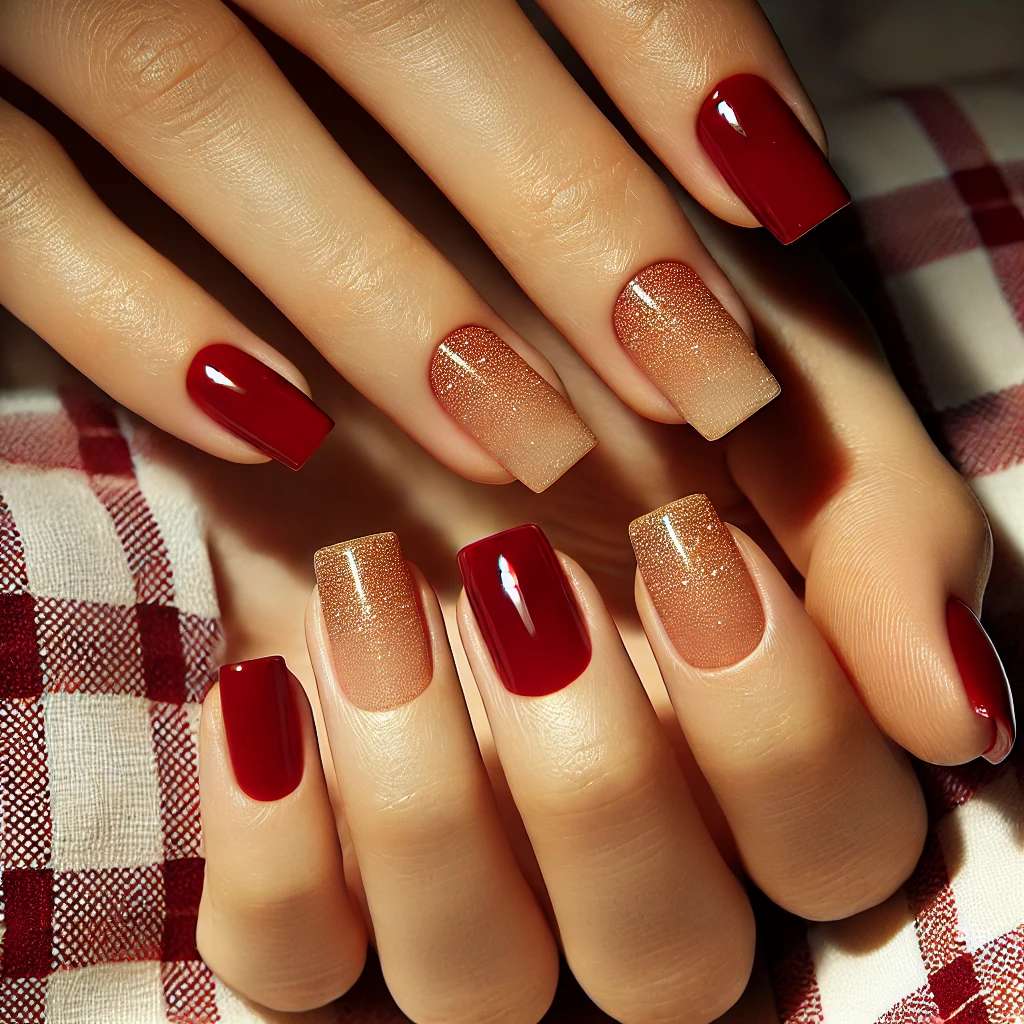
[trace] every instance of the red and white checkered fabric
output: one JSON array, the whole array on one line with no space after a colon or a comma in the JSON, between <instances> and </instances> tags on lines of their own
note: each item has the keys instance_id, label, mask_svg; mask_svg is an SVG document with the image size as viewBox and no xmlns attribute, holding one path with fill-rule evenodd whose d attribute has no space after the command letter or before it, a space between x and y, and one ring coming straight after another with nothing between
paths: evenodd
<instances>
[{"instance_id":1,"label":"red and white checkered fabric","mask_svg":"<svg viewBox=\"0 0 1024 1024\"><path fill-rule=\"evenodd\" d=\"M220 636L214 591L197 512L188 494L135 447L118 414L92 391L0 394L0 941L0 1024L237 1024L278 1018L257 1013L221 986L196 957L194 928L201 883L195 738L198 704L216 665ZM1000 548L987 619L1017 680L1024 665L1024 642L1013 626L1024 610L1024 531L1024 260L1024 96L1008 86L897 96L838 117L831 125L836 161L858 200L859 223L837 221L827 239L841 268L877 319L894 366L937 439L974 484L995 525ZM1024 758L1001 766L919 770L933 813L927 850L914 876L887 904L846 923L812 926L766 911L762 943L783 1024L1006 1024L1024 1018ZM340 1006L305 1019L377 1022L403 1021L374 972ZM605 1020L568 985L549 1018L558 1021Z\"/></svg>"}]
</instances>

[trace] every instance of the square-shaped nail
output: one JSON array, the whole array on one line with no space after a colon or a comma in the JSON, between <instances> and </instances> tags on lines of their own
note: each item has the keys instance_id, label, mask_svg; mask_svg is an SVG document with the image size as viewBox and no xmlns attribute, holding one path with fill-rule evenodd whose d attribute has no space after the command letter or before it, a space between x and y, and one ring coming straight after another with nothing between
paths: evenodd
<instances>
[{"instance_id":1,"label":"square-shaped nail","mask_svg":"<svg viewBox=\"0 0 1024 1024\"><path fill-rule=\"evenodd\" d=\"M734 538L705 495L697 494L674 501L632 521L629 532L640 573L667 634L679 655L694 668L713 669L734 665L751 653L759 644L765 628L765 618L759 595Z\"/></svg>"},{"instance_id":2,"label":"square-shaped nail","mask_svg":"<svg viewBox=\"0 0 1024 1024\"><path fill-rule=\"evenodd\" d=\"M726 181L755 217L785 245L792 242L850 203L850 197L820 148L791 109L767 81L753 74L739 74L721 81L706 98L698 114L697 133L699 141Z\"/></svg>"},{"instance_id":3,"label":"square-shaped nail","mask_svg":"<svg viewBox=\"0 0 1024 1024\"><path fill-rule=\"evenodd\" d=\"M440 404L480 445L514 476L535 492L542 492L594 447L596 439L565 397L550 384L494 332L480 326L468 325L452 332L443 339L434 352L429 372L431 389Z\"/></svg>"},{"instance_id":4,"label":"square-shaped nail","mask_svg":"<svg viewBox=\"0 0 1024 1024\"><path fill-rule=\"evenodd\" d=\"M589 664L591 653L590 636L557 556L543 532L535 525L522 525L479 540L459 551L458 561L470 605L502 682L510 692L526 696L541 696L555 692L575 680Z\"/></svg>"},{"instance_id":5,"label":"square-shaped nail","mask_svg":"<svg viewBox=\"0 0 1024 1024\"><path fill-rule=\"evenodd\" d=\"M397 534L388 532L358 538L318 550L313 558L320 603L336 679L351 703L365 710L379 711L393 709L414 699L429 685L432 677L432 655L416 583L403 556Z\"/></svg>"},{"instance_id":6,"label":"square-shaped nail","mask_svg":"<svg viewBox=\"0 0 1024 1024\"><path fill-rule=\"evenodd\" d=\"M663 261L644 268L624 287L613 308L613 326L617 337L630 356L690 424L706 439L715 441L779 395L780 385L756 352L749 338L691 267L676 261Z\"/></svg>"},{"instance_id":7,"label":"square-shaped nail","mask_svg":"<svg viewBox=\"0 0 1024 1024\"><path fill-rule=\"evenodd\" d=\"M220 704L230 759L238 786L251 798L261 801L280 800L297 787L303 774L303 742L300 718L289 672L283 658L272 656L222 666L219 673Z\"/></svg>"},{"instance_id":8,"label":"square-shaped nail","mask_svg":"<svg viewBox=\"0 0 1024 1024\"><path fill-rule=\"evenodd\" d=\"M193 402L213 420L260 451L294 470L300 469L318 447L333 427L333 421L298 388L264 363L237 347L226 343L207 345L194 356L186 375L186 388Z\"/></svg>"}]
</instances>

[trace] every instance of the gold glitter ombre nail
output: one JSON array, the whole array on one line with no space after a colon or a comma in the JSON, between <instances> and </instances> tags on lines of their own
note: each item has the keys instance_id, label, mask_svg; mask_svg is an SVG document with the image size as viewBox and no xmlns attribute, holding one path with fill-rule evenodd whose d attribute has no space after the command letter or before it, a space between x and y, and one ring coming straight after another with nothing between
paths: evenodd
<instances>
[{"instance_id":1,"label":"gold glitter ombre nail","mask_svg":"<svg viewBox=\"0 0 1024 1024\"><path fill-rule=\"evenodd\" d=\"M543 491L595 446L595 438L567 400L495 333L481 326L464 326L448 334L436 348L429 370L431 389L443 408L505 468L534 492Z\"/></svg>"},{"instance_id":2,"label":"gold glitter ombre nail","mask_svg":"<svg viewBox=\"0 0 1024 1024\"><path fill-rule=\"evenodd\" d=\"M695 429L708 440L720 438L780 394L779 383L757 354L749 338L691 267L671 260L650 265L633 278L618 297L613 310L613 326L621 344L650 379Z\"/></svg>"},{"instance_id":3,"label":"gold glitter ombre nail","mask_svg":"<svg viewBox=\"0 0 1024 1024\"><path fill-rule=\"evenodd\" d=\"M318 550L314 557L314 568L335 677L351 703L367 711L390 710L414 699L429 685L432 677L432 658L416 584L403 557L397 535L389 532L358 538Z\"/></svg>"},{"instance_id":4,"label":"gold glitter ombre nail","mask_svg":"<svg viewBox=\"0 0 1024 1024\"><path fill-rule=\"evenodd\" d=\"M757 590L731 534L706 496L698 493L675 501L634 520L628 529L641 575L669 638L682 658L696 668L708 669L721 668L737 663L757 648L765 629L765 617Z\"/></svg>"}]
</instances>

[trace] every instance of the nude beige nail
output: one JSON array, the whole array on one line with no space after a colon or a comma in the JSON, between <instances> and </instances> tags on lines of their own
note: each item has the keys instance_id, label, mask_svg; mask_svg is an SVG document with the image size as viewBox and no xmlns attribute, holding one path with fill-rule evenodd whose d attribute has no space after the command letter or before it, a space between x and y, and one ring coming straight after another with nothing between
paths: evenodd
<instances>
[{"instance_id":1,"label":"nude beige nail","mask_svg":"<svg viewBox=\"0 0 1024 1024\"><path fill-rule=\"evenodd\" d=\"M541 493L595 446L595 438L568 401L494 332L479 326L464 326L446 336L435 350L430 367L430 385L441 406L473 436L498 462L533 491Z\"/></svg>"},{"instance_id":2,"label":"nude beige nail","mask_svg":"<svg viewBox=\"0 0 1024 1024\"><path fill-rule=\"evenodd\" d=\"M759 357L749 338L691 267L680 262L668 261L651 264L632 279L619 296L613 309L613 327L622 345L645 373L693 427L708 440L720 438L776 397L781 390L777 380Z\"/></svg>"},{"instance_id":3,"label":"nude beige nail","mask_svg":"<svg viewBox=\"0 0 1024 1024\"><path fill-rule=\"evenodd\" d=\"M432 675L431 651L416 584L405 562L397 535L389 532L358 538L318 550L314 557L314 568L335 678L351 703L365 710L375 711L390 710L411 701L429 685Z\"/></svg>"},{"instance_id":4,"label":"nude beige nail","mask_svg":"<svg viewBox=\"0 0 1024 1024\"><path fill-rule=\"evenodd\" d=\"M695 668L712 669L733 665L751 653L759 644L765 628L765 618L758 592L729 530L705 495L697 494L674 501L632 521L629 532L640 573L667 634L680 656Z\"/></svg>"}]
</instances>

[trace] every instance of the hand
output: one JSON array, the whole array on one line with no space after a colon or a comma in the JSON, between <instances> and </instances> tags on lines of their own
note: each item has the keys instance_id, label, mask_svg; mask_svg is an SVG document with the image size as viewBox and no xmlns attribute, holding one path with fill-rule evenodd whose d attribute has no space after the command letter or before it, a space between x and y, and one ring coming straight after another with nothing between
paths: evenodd
<instances>
[{"instance_id":1,"label":"hand","mask_svg":"<svg viewBox=\"0 0 1024 1024\"><path fill-rule=\"evenodd\" d=\"M13 0L0 6L0 63L66 112L197 229L280 308L337 370L442 463L471 480L501 484L515 477L541 491L593 447L593 435L565 398L551 364L494 312L469 281L362 176L267 53L246 24L218 0ZM528 294L620 398L643 416L670 424L686 419L707 438L720 437L776 396L778 381L754 352L749 314L662 181L579 87L513 0L392 0L388 3L246 0L244 10L309 55L363 104L450 197ZM53 139L12 105L1 106L0 301L117 400L181 439L227 460L256 463L271 455L293 468L301 467L332 427L295 364L241 322L162 251L154 250L100 202ZM711 212L738 225L766 224L787 243L849 201L824 158L821 124L754 0L627 4L605 0L551 0L543 5L645 141L686 189Z\"/></svg>"},{"instance_id":2,"label":"hand","mask_svg":"<svg viewBox=\"0 0 1024 1024\"><path fill-rule=\"evenodd\" d=\"M924 811L914 775L889 740L940 764L1006 755L1013 723L991 661L969 659L985 640L956 601L978 608L990 554L987 524L968 490L933 449L872 346L862 322L815 264L744 246L742 260L721 252L756 318L762 343L782 373L786 397L718 447L642 422L627 411L545 329L502 278L488 292L496 306L540 338L578 404L603 425L600 454L542 498L470 487L438 472L357 403L345 407L352 440L339 458L362 483L354 489L330 465L304 476L301 497L269 477L257 491L252 473L205 472L198 480L211 508L232 661L281 653L300 677L307 697L275 678L296 708L291 757L301 750L302 780L279 800L255 801L231 728L228 687L246 686L254 666L213 693L203 711L201 772L208 873L199 929L202 953L222 978L259 1002L290 1008L317 1004L345 990L361 970L364 935L370 927L391 992L413 1020L538 1020L552 991L557 937L577 978L599 1006L621 1021L709 1021L725 1008L746 983L753 935L747 900L724 865L746 872L777 903L812 920L844 917L885 899L914 867L924 832ZM539 521L560 550L556 570L567 582L558 647L545 645L526 675L513 660L536 645L520 631L505 658L493 593L457 604L453 551L527 518ZM693 499L664 511L692 565L674 556L656 519L641 519L635 617L633 560L623 527L631 518L696 489L706 491L736 529L729 534ZM550 560L508 549L539 638L559 606L533 604L534 595L559 591ZM321 578L333 581L327 618L324 582L310 607L307 636L317 681L309 671L300 620L314 547L391 528L400 536L408 567L388 541L346 541L321 558ZM436 586L450 625L461 636L455 667L428 579ZM348 564L355 565L372 608L398 611L361 617ZM461 263L474 266L480 255L458 232L444 246ZM575 662L563 655L573 606L579 611ZM511 693L512 687L564 685L543 697ZM485 540L483 587L500 569ZM708 546L729 585L708 582ZM528 569L548 564L546 588ZM805 591L800 602L775 566ZM609 612L631 656L620 650Z\"/></svg>"}]
</instances>

